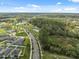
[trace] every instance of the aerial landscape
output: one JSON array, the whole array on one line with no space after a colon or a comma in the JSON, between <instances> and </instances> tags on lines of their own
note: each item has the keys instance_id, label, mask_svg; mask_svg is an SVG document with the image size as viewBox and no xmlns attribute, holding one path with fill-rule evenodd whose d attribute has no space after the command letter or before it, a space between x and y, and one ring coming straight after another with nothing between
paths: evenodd
<instances>
[{"instance_id":1,"label":"aerial landscape","mask_svg":"<svg viewBox=\"0 0 79 59\"><path fill-rule=\"evenodd\" d=\"M60 0L62 1L57 0L53 1L54 0L45 0L47 1L40 0L23 0L0 0L0 59L79 59L79 0Z\"/></svg>"}]
</instances>

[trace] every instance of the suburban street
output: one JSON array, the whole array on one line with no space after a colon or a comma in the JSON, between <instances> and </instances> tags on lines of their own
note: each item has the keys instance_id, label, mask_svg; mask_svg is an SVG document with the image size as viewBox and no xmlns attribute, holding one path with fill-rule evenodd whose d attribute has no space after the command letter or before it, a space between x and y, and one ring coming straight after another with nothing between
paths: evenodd
<instances>
[{"instance_id":1,"label":"suburban street","mask_svg":"<svg viewBox=\"0 0 79 59\"><path fill-rule=\"evenodd\" d=\"M28 35L30 37L32 45L32 59L40 59L40 56L39 51L40 53L39 48L37 42L34 36L29 32Z\"/></svg>"},{"instance_id":2,"label":"suburban street","mask_svg":"<svg viewBox=\"0 0 79 59\"><path fill-rule=\"evenodd\" d=\"M29 34L30 36L32 41L33 53L33 59L40 59L39 50L39 46L38 48L37 42L34 37L30 32Z\"/></svg>"}]
</instances>

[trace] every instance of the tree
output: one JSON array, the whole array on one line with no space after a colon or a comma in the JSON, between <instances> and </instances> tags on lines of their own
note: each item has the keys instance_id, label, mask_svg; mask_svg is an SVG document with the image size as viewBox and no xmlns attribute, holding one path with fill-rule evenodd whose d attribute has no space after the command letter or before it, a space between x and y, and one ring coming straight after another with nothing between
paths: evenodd
<instances>
[{"instance_id":1,"label":"tree","mask_svg":"<svg viewBox=\"0 0 79 59\"><path fill-rule=\"evenodd\" d=\"M41 29L39 33L39 39L41 43L43 48L45 49L49 49L48 42L48 30L45 25L41 28Z\"/></svg>"}]
</instances>

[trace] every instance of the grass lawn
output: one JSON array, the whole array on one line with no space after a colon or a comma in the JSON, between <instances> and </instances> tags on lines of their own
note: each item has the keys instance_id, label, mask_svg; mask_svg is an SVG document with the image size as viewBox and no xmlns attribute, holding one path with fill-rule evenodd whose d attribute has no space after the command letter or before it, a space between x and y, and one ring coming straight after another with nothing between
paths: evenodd
<instances>
[{"instance_id":1,"label":"grass lawn","mask_svg":"<svg viewBox=\"0 0 79 59\"><path fill-rule=\"evenodd\" d=\"M73 59L75 58L71 58L66 56L55 54L54 54L44 51L43 54L43 59Z\"/></svg>"},{"instance_id":2,"label":"grass lawn","mask_svg":"<svg viewBox=\"0 0 79 59\"><path fill-rule=\"evenodd\" d=\"M4 29L0 29L0 35L5 34L6 34L6 31Z\"/></svg>"},{"instance_id":3,"label":"grass lawn","mask_svg":"<svg viewBox=\"0 0 79 59\"><path fill-rule=\"evenodd\" d=\"M28 36L25 37L24 46L26 46L25 53L24 51L24 56L20 57L20 59L29 59L30 53L30 42Z\"/></svg>"}]
</instances>

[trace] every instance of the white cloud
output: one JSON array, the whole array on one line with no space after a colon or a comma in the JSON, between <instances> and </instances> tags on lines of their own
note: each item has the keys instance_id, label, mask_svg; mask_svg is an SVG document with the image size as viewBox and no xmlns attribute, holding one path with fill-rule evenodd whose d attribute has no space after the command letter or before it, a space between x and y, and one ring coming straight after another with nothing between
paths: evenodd
<instances>
[{"instance_id":1,"label":"white cloud","mask_svg":"<svg viewBox=\"0 0 79 59\"><path fill-rule=\"evenodd\" d=\"M57 2L57 5L63 4L61 2Z\"/></svg>"},{"instance_id":2,"label":"white cloud","mask_svg":"<svg viewBox=\"0 0 79 59\"><path fill-rule=\"evenodd\" d=\"M54 9L50 12L62 12L62 9Z\"/></svg>"},{"instance_id":3,"label":"white cloud","mask_svg":"<svg viewBox=\"0 0 79 59\"><path fill-rule=\"evenodd\" d=\"M25 6L14 7L14 11L19 12L37 12L38 10L38 13L41 9L42 8L38 5L34 4L28 4Z\"/></svg>"},{"instance_id":4,"label":"white cloud","mask_svg":"<svg viewBox=\"0 0 79 59\"><path fill-rule=\"evenodd\" d=\"M13 9L25 9L25 7L16 7Z\"/></svg>"},{"instance_id":5,"label":"white cloud","mask_svg":"<svg viewBox=\"0 0 79 59\"><path fill-rule=\"evenodd\" d=\"M37 8L39 8L41 6L33 4L30 6Z\"/></svg>"},{"instance_id":6,"label":"white cloud","mask_svg":"<svg viewBox=\"0 0 79 59\"><path fill-rule=\"evenodd\" d=\"M27 4L28 7L40 8L40 6L35 4Z\"/></svg>"},{"instance_id":7,"label":"white cloud","mask_svg":"<svg viewBox=\"0 0 79 59\"><path fill-rule=\"evenodd\" d=\"M19 6L12 8L13 10L11 11L20 12L40 12L41 8L41 6L34 4L28 4L25 6L21 6L17 7Z\"/></svg>"},{"instance_id":8,"label":"white cloud","mask_svg":"<svg viewBox=\"0 0 79 59\"><path fill-rule=\"evenodd\" d=\"M64 6L62 7L54 7L51 11L51 12L62 13L79 13L78 9L79 11L79 8L75 7L68 7Z\"/></svg>"},{"instance_id":9,"label":"white cloud","mask_svg":"<svg viewBox=\"0 0 79 59\"><path fill-rule=\"evenodd\" d=\"M79 3L79 0L70 0L68 1Z\"/></svg>"},{"instance_id":10,"label":"white cloud","mask_svg":"<svg viewBox=\"0 0 79 59\"><path fill-rule=\"evenodd\" d=\"M38 10L36 9L40 10L41 8L41 6L34 4L27 4L26 7L31 9Z\"/></svg>"},{"instance_id":11,"label":"white cloud","mask_svg":"<svg viewBox=\"0 0 79 59\"><path fill-rule=\"evenodd\" d=\"M79 7L68 6L64 6L60 5L62 6L58 5L43 5L29 4L25 5L27 6L23 6L9 7L7 10L7 7L1 7L0 5L0 13L1 11L4 12L50 12L63 13L79 13L78 9L79 11ZM58 4L60 4L59 2Z\"/></svg>"},{"instance_id":12,"label":"white cloud","mask_svg":"<svg viewBox=\"0 0 79 59\"><path fill-rule=\"evenodd\" d=\"M35 10L40 10L41 8L41 6L35 4L31 4L31 8Z\"/></svg>"},{"instance_id":13,"label":"white cloud","mask_svg":"<svg viewBox=\"0 0 79 59\"><path fill-rule=\"evenodd\" d=\"M77 10L77 8L71 7L67 7L62 10L67 11L73 11Z\"/></svg>"},{"instance_id":14,"label":"white cloud","mask_svg":"<svg viewBox=\"0 0 79 59\"><path fill-rule=\"evenodd\" d=\"M63 10L61 9L57 9L59 10L55 10L55 12L61 12Z\"/></svg>"}]
</instances>

